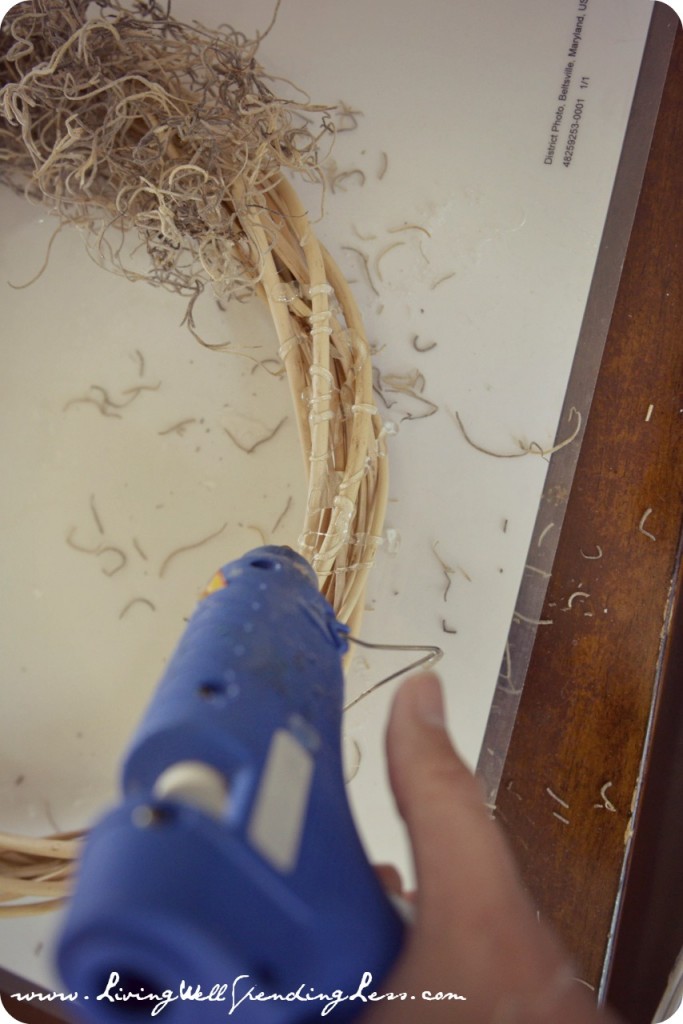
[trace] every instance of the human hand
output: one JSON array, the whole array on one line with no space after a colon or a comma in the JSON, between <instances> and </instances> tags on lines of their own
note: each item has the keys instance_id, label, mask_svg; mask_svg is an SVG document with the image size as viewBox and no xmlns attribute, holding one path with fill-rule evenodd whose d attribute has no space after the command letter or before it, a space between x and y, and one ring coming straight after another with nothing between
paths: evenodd
<instances>
[{"instance_id":1,"label":"human hand","mask_svg":"<svg viewBox=\"0 0 683 1024\"><path fill-rule=\"evenodd\" d=\"M549 928L538 921L530 900L523 888L503 835L484 807L481 786L455 752L446 731L440 682L429 672L409 679L400 689L393 704L387 732L387 753L390 781L399 812L405 821L412 847L417 884L414 923L409 928L405 948L378 992L408 994L407 1000L380 1000L359 1018L361 1024L524 1024L619 1024L612 1012L598 1010L589 992L577 981L565 951ZM430 1001L421 997L424 991L459 994L466 1000ZM389 889L398 889L397 872L381 868L380 873Z\"/></svg>"}]
</instances>

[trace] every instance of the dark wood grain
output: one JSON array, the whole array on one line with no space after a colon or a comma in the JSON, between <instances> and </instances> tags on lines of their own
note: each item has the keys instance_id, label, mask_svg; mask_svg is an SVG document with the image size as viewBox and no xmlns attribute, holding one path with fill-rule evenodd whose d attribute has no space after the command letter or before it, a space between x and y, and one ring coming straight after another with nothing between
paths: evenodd
<instances>
[{"instance_id":1,"label":"dark wood grain","mask_svg":"<svg viewBox=\"0 0 683 1024\"><path fill-rule=\"evenodd\" d=\"M683 945L683 669L683 596L679 579L675 614L663 666L664 681L658 704L651 752L648 761L643 797L636 825L633 851L622 899L622 908L610 970L608 1000L632 1024L652 1021L668 976Z\"/></svg>"},{"instance_id":2,"label":"dark wood grain","mask_svg":"<svg viewBox=\"0 0 683 1024\"><path fill-rule=\"evenodd\" d=\"M541 616L553 624L538 628L497 800L497 814L506 830L541 916L555 924L576 960L577 975L597 991L605 987L612 963L612 933L620 918L617 911L630 865L632 829L643 812L641 781L647 777L652 747L652 730L675 659L669 658L670 629L679 572L683 500L682 422L683 372L683 297L681 291L683 207L683 40L679 31L601 366ZM633 1024L646 1024L647 1017L632 1016Z\"/></svg>"}]
</instances>

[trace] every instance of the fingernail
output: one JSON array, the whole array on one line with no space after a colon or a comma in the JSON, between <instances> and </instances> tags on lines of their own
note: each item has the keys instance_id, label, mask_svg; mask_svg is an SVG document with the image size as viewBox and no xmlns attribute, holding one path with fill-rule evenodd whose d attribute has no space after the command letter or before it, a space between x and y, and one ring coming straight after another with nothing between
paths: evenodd
<instances>
[{"instance_id":1,"label":"fingernail","mask_svg":"<svg viewBox=\"0 0 683 1024\"><path fill-rule=\"evenodd\" d=\"M445 728L445 710L441 685L437 676L427 673L421 680L416 700L417 710L420 718L424 723L437 728Z\"/></svg>"}]
</instances>

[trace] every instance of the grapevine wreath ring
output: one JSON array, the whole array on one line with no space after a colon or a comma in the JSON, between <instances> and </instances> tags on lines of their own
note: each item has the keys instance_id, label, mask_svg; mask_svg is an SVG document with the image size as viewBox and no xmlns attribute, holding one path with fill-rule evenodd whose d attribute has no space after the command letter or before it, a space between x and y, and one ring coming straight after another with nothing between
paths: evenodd
<instances>
[{"instance_id":1,"label":"grapevine wreath ring","mask_svg":"<svg viewBox=\"0 0 683 1024\"><path fill-rule=\"evenodd\" d=\"M256 294L266 304L272 318L296 416L307 481L306 511L298 547L317 573L322 593L353 632L362 612L366 582L382 534L388 491L385 428L373 402L371 350L358 307L343 274L318 239L287 173L322 182L319 148L334 135L333 111L300 98L279 99L255 55L264 33L252 40L228 26L215 30L179 22L155 0L138 0L128 9L116 0L27 0L8 11L0 32L0 179L32 201L46 205L62 224L77 224L96 262L135 280L142 275L121 261L123 235L135 230L149 255L148 281L188 298L186 321L193 334L192 306L208 285L219 300L244 300ZM0 916L55 909L68 894L83 834L75 832L35 838L0 832Z\"/></svg>"}]
</instances>

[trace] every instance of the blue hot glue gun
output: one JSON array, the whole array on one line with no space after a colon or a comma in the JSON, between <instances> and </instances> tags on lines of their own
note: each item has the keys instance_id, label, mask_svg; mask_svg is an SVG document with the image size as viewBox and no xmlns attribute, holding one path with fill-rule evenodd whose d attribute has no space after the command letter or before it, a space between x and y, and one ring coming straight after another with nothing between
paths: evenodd
<instances>
[{"instance_id":1,"label":"blue hot glue gun","mask_svg":"<svg viewBox=\"0 0 683 1024\"><path fill-rule=\"evenodd\" d=\"M162 1013L167 1024L211 1024L234 1019L242 1024L284 1024L318 1019L328 1002L332 1018L344 1022L364 1008L362 996L376 990L402 945L403 924L370 867L354 826L345 791L341 756L342 664L348 633L318 589L316 578L307 562L288 548L264 546L225 566L211 581L170 662L126 756L122 777L123 800L88 835L57 951L57 967L86 1019L104 1022Z\"/></svg>"}]
</instances>

